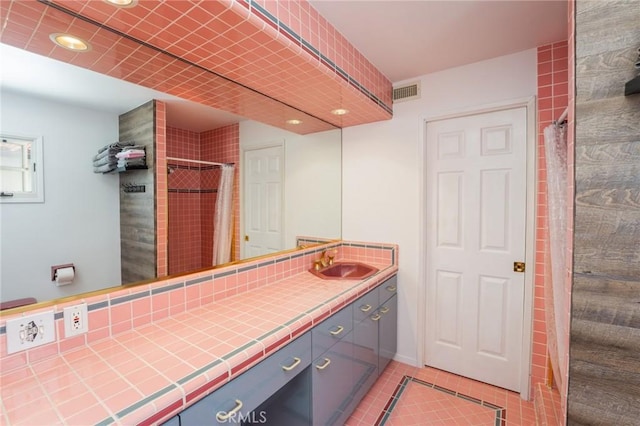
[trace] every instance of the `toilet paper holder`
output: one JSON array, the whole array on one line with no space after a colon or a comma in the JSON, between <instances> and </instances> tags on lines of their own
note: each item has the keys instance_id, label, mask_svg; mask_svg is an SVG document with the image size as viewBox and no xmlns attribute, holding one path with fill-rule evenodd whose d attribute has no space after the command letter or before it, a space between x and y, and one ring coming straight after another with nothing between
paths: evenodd
<instances>
[{"instance_id":1,"label":"toilet paper holder","mask_svg":"<svg viewBox=\"0 0 640 426\"><path fill-rule=\"evenodd\" d=\"M75 274L75 268L74 264L70 263L71 264L67 264L51 266L51 281L56 281L57 276L57 272L59 269L68 268L70 267L73 268Z\"/></svg>"}]
</instances>

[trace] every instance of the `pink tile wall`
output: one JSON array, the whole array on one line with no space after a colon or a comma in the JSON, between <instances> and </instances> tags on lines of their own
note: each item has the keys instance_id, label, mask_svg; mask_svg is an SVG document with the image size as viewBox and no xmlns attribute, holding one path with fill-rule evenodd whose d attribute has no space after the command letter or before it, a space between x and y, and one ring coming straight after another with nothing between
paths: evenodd
<instances>
[{"instance_id":1,"label":"pink tile wall","mask_svg":"<svg viewBox=\"0 0 640 426\"><path fill-rule=\"evenodd\" d=\"M167 170L166 149L167 149L166 128L166 106L164 102L155 100L155 113L156 141L155 146L156 186L155 190L156 210L156 234L157 256L157 276L166 276L168 272L168 217L167 174L158 172Z\"/></svg>"},{"instance_id":2,"label":"pink tile wall","mask_svg":"<svg viewBox=\"0 0 640 426\"><path fill-rule=\"evenodd\" d=\"M13 0L2 4L8 18L1 34L3 42L63 61L263 122L304 134L331 128L314 116L339 127L361 124L392 118L391 83L339 33L304 0L249 2L245 0L230 2L207 1L196 3L186 2L144 1L131 8L116 8L108 3L90 0L56 0L56 4L141 41L198 65L196 70L177 59L157 54L156 50L142 47L132 40L57 11L49 14L42 3ZM89 52L79 55L53 46L47 37L51 32L71 32L91 42L94 48ZM213 79L206 69L267 95L263 98L250 90L241 90L222 77ZM347 108L351 113L336 117L330 111L336 108ZM285 120L299 117L304 124L286 127ZM291 108L272 100L285 101ZM44 29L42 35L35 29Z\"/></svg>"},{"instance_id":3,"label":"pink tile wall","mask_svg":"<svg viewBox=\"0 0 640 426\"><path fill-rule=\"evenodd\" d=\"M169 255L169 274L177 274L211 266L212 260L215 206L217 195L216 191L199 193L169 192L169 230L170 234ZM172 157L206 161L239 164L239 125L235 124L200 133L176 128L168 128L168 156ZM176 168L169 176L169 188L180 190L194 189L199 190L217 190L220 179L220 170L209 166L173 160L170 162L193 168L191 169ZM236 167L234 183L234 236L232 254L232 260L238 260L240 251L239 224L240 205L239 198L239 171ZM200 170L192 169L198 166Z\"/></svg>"},{"instance_id":4,"label":"pink tile wall","mask_svg":"<svg viewBox=\"0 0 640 426\"><path fill-rule=\"evenodd\" d=\"M548 352L555 356L556 350L555 343L555 335L548 339L548 333L555 333L555 327L547 327L547 314L552 314L552 309L547 312L545 299L550 294L545 294L545 282L548 282L550 271L548 263L548 247L549 241L548 228L546 164L544 146L543 129L561 116L568 104L569 77L568 64L568 45L567 40L539 47L537 52L538 84L538 201L537 212L535 282L533 354L532 359L532 392L537 383L543 383L547 382Z\"/></svg>"},{"instance_id":5,"label":"pink tile wall","mask_svg":"<svg viewBox=\"0 0 640 426\"><path fill-rule=\"evenodd\" d=\"M177 274L202 268L201 255L201 241L204 237L202 232L201 203L201 193L175 192L170 190L201 190L201 172L193 169L179 168L174 167L172 173L168 174L169 196L169 274ZM200 159L200 137L199 133L187 130L167 127L167 156L171 157L191 159ZM172 160L168 163L188 167L198 166L196 164Z\"/></svg>"},{"instance_id":6,"label":"pink tile wall","mask_svg":"<svg viewBox=\"0 0 640 426\"><path fill-rule=\"evenodd\" d=\"M569 354L557 354L555 328L551 323L555 321L550 291L545 291L545 283L549 283L551 271L549 263L549 232L547 220L547 181L544 145L544 128L559 118L569 104L569 97L573 87L573 70L569 68L570 58L569 42L563 41L538 47L538 217L538 227L536 231L536 261L534 315L534 340L532 366L532 385L534 389L538 383L547 383L547 378L550 373L550 358L564 360ZM569 111L569 147L570 157L573 150L572 137L573 112ZM564 388L567 381L567 377L555 377L555 382ZM572 176L572 166L570 166L570 176ZM574 199L572 194L569 199ZM569 218L573 213L569 212Z\"/></svg>"}]
</instances>

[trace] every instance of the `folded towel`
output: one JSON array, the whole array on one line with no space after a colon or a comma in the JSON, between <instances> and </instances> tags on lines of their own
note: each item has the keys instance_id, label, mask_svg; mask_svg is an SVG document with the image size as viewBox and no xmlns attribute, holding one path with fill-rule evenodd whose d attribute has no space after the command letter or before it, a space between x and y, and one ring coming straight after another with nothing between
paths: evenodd
<instances>
[{"instance_id":1,"label":"folded towel","mask_svg":"<svg viewBox=\"0 0 640 426\"><path fill-rule=\"evenodd\" d=\"M127 146L122 148L122 151L138 150L145 151L145 146L143 145L134 145L130 146Z\"/></svg>"},{"instance_id":2,"label":"folded towel","mask_svg":"<svg viewBox=\"0 0 640 426\"><path fill-rule=\"evenodd\" d=\"M105 146L99 149L98 154L111 148L117 149L119 151L124 148L128 146L133 146L135 142L131 141L119 141Z\"/></svg>"},{"instance_id":3,"label":"folded towel","mask_svg":"<svg viewBox=\"0 0 640 426\"><path fill-rule=\"evenodd\" d=\"M141 158L146 156L146 152L143 150L124 150L114 155L116 158L120 159L124 159Z\"/></svg>"},{"instance_id":4,"label":"folded towel","mask_svg":"<svg viewBox=\"0 0 640 426\"><path fill-rule=\"evenodd\" d=\"M95 167L99 167L106 164L113 164L117 163L117 158L113 155L107 155L97 160L93 160L93 166Z\"/></svg>"},{"instance_id":5,"label":"folded towel","mask_svg":"<svg viewBox=\"0 0 640 426\"><path fill-rule=\"evenodd\" d=\"M124 159L118 160L117 165L117 167L121 167L140 166L145 166L147 161L143 158L139 158L137 159Z\"/></svg>"},{"instance_id":6,"label":"folded towel","mask_svg":"<svg viewBox=\"0 0 640 426\"><path fill-rule=\"evenodd\" d=\"M98 167L94 167L94 173L106 173L116 169L116 164L106 164Z\"/></svg>"}]
</instances>

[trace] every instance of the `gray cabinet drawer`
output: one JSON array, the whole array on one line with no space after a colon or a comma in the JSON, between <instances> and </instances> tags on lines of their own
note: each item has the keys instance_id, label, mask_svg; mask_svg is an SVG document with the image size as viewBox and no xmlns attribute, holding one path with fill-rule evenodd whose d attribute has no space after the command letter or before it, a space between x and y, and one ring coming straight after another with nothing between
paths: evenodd
<instances>
[{"instance_id":1,"label":"gray cabinet drawer","mask_svg":"<svg viewBox=\"0 0 640 426\"><path fill-rule=\"evenodd\" d=\"M397 275L395 275L383 282L378 288L379 298L378 302L378 306L383 304L385 302L391 297L397 293Z\"/></svg>"},{"instance_id":2,"label":"gray cabinet drawer","mask_svg":"<svg viewBox=\"0 0 640 426\"><path fill-rule=\"evenodd\" d=\"M326 351L351 331L353 326L352 311L352 305L343 309L316 326L312 330L312 356L313 360Z\"/></svg>"},{"instance_id":3,"label":"gray cabinet drawer","mask_svg":"<svg viewBox=\"0 0 640 426\"><path fill-rule=\"evenodd\" d=\"M250 413L266 400L276 391L303 371L311 362L311 334L308 332L278 351L202 400L180 413L181 426L209 424L229 424L241 418L249 418ZM236 409L228 418L221 417Z\"/></svg>"},{"instance_id":4,"label":"gray cabinet drawer","mask_svg":"<svg viewBox=\"0 0 640 426\"><path fill-rule=\"evenodd\" d=\"M379 301L378 288L377 288L364 295L357 300L353 304L353 311L354 327L359 322L370 316L377 308L379 305Z\"/></svg>"}]
</instances>

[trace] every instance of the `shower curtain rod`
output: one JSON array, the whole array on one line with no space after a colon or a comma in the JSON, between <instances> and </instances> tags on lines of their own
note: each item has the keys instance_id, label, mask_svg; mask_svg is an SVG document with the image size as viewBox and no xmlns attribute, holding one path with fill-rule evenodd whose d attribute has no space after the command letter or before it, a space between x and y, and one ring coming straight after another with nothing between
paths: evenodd
<instances>
[{"instance_id":1,"label":"shower curtain rod","mask_svg":"<svg viewBox=\"0 0 640 426\"><path fill-rule=\"evenodd\" d=\"M565 121L568 115L569 110L567 106L563 112L558 119L553 122L555 124L561 124Z\"/></svg>"},{"instance_id":2,"label":"shower curtain rod","mask_svg":"<svg viewBox=\"0 0 640 426\"><path fill-rule=\"evenodd\" d=\"M218 166L229 165L236 165L233 163L209 162L207 161L195 160L182 158L172 157L167 157L167 160L180 161L188 162L207 165L214 165Z\"/></svg>"}]
</instances>

